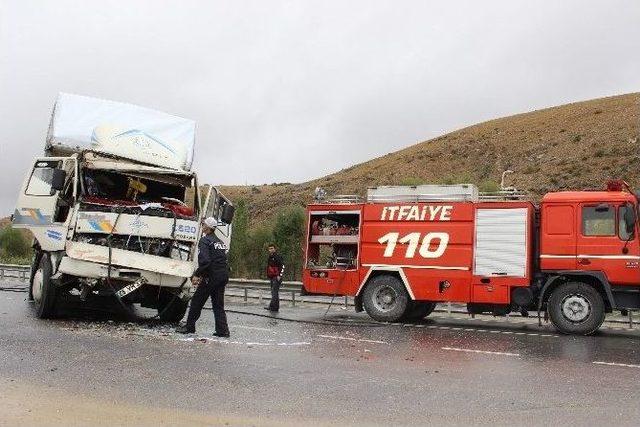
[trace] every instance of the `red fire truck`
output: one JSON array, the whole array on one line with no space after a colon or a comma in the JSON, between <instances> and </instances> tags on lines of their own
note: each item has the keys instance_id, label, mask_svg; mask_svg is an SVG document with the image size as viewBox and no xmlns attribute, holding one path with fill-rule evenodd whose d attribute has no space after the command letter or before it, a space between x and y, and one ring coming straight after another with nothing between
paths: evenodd
<instances>
[{"instance_id":1,"label":"red fire truck","mask_svg":"<svg viewBox=\"0 0 640 427\"><path fill-rule=\"evenodd\" d=\"M503 192L502 197L483 197L473 185L392 187L369 188L366 200L348 197L317 201L309 205L303 288L307 294L354 296L356 311L365 310L374 320L392 322L423 318L432 312L437 302L466 303L469 313L503 315L516 310L526 316L531 311L544 314L561 333L592 334L602 325L606 313L640 308L640 246L637 221L639 199L623 181L611 181L603 191L567 191L547 193L539 205L519 198L515 192Z\"/></svg>"}]
</instances>

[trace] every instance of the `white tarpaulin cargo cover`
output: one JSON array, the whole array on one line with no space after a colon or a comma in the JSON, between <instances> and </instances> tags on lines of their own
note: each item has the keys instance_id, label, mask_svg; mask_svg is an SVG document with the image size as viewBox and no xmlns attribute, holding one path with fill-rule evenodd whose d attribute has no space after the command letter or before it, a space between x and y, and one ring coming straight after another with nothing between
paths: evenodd
<instances>
[{"instance_id":1,"label":"white tarpaulin cargo cover","mask_svg":"<svg viewBox=\"0 0 640 427\"><path fill-rule=\"evenodd\" d=\"M88 97L64 93L60 93L54 107L46 143L46 152L59 148L71 151L77 151L90 148L96 150L162 166L190 170L192 164L195 139L195 122L190 120L135 105Z\"/></svg>"}]
</instances>

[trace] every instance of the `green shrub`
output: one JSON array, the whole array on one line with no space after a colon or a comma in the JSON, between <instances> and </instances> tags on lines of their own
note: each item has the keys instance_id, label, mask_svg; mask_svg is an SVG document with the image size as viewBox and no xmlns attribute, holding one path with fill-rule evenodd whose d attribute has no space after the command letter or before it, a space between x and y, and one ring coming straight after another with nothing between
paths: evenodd
<instances>
[{"instance_id":1,"label":"green shrub","mask_svg":"<svg viewBox=\"0 0 640 427\"><path fill-rule=\"evenodd\" d=\"M29 259L31 255L31 251L30 244L20 231L9 227L7 227L0 231L0 258L5 262L9 262L10 260L23 259Z\"/></svg>"},{"instance_id":2,"label":"green shrub","mask_svg":"<svg viewBox=\"0 0 640 427\"><path fill-rule=\"evenodd\" d=\"M285 273L285 277L289 279L299 279L303 261L303 242L305 219L305 209L299 206L289 206L282 211L277 217L273 230L273 238L279 253L282 255L286 266Z\"/></svg>"},{"instance_id":3,"label":"green shrub","mask_svg":"<svg viewBox=\"0 0 640 427\"><path fill-rule=\"evenodd\" d=\"M479 191L483 192L492 193L500 191L500 186L497 182L490 180L484 180L478 184L478 187Z\"/></svg>"},{"instance_id":4,"label":"green shrub","mask_svg":"<svg viewBox=\"0 0 640 427\"><path fill-rule=\"evenodd\" d=\"M416 186L424 184L424 180L420 178L416 177L406 177L401 180L400 185L407 186Z\"/></svg>"}]
</instances>

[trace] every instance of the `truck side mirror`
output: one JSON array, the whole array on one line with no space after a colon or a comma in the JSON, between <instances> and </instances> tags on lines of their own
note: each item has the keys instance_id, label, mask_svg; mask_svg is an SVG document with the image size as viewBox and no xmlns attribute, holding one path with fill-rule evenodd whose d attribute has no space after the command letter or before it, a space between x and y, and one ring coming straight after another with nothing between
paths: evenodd
<instances>
[{"instance_id":1,"label":"truck side mirror","mask_svg":"<svg viewBox=\"0 0 640 427\"><path fill-rule=\"evenodd\" d=\"M223 206L220 218L221 221L227 224L231 224L234 216L235 211L235 207L229 203L228 203Z\"/></svg>"},{"instance_id":2,"label":"truck side mirror","mask_svg":"<svg viewBox=\"0 0 640 427\"><path fill-rule=\"evenodd\" d=\"M634 207L632 204L626 203L625 202L624 209L625 207L623 217L626 229L626 231L629 236L633 236L635 228L636 218Z\"/></svg>"},{"instance_id":3,"label":"truck side mirror","mask_svg":"<svg viewBox=\"0 0 640 427\"><path fill-rule=\"evenodd\" d=\"M53 172L51 184L52 191L62 191L64 188L64 186L66 179L67 174L65 173L67 172L62 169L53 169Z\"/></svg>"}]
</instances>

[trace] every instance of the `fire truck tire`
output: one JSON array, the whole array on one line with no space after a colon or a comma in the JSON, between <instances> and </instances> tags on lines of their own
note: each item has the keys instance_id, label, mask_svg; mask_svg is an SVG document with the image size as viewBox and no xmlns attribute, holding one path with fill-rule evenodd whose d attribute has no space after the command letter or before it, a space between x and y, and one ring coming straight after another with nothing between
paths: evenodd
<instances>
[{"instance_id":1,"label":"fire truck tire","mask_svg":"<svg viewBox=\"0 0 640 427\"><path fill-rule=\"evenodd\" d=\"M558 331L565 334L588 335L592 334L597 331L604 321L605 317L605 308L604 301L600 293L593 287L585 283L579 282L567 282L557 287L551 295L547 303L547 310L552 323Z\"/></svg>"},{"instance_id":2,"label":"fire truck tire","mask_svg":"<svg viewBox=\"0 0 640 427\"><path fill-rule=\"evenodd\" d=\"M33 299L36 316L39 318L44 319L53 317L55 313L55 303L57 298L55 285L52 281L51 277L52 273L52 267L49 255L44 252L39 258L39 263L33 275L30 287L30 293Z\"/></svg>"},{"instance_id":3,"label":"fire truck tire","mask_svg":"<svg viewBox=\"0 0 640 427\"><path fill-rule=\"evenodd\" d=\"M363 303L365 310L371 318L377 321L388 322L397 322L403 317L409 308L410 298L401 280L394 276L390 275L380 275L370 280L365 289L363 295Z\"/></svg>"},{"instance_id":4,"label":"fire truck tire","mask_svg":"<svg viewBox=\"0 0 640 427\"><path fill-rule=\"evenodd\" d=\"M424 302L412 302L409 307L404 316L403 315L403 320L411 321L418 320L422 319L430 315L434 310L436 306L436 303Z\"/></svg>"}]
</instances>

